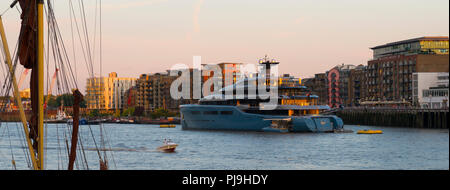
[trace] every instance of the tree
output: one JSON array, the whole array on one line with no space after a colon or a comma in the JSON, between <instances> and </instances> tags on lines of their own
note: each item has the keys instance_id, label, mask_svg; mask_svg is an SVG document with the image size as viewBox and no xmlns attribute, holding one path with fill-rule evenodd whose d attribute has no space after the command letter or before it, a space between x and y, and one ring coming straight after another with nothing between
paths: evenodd
<instances>
[{"instance_id":1,"label":"tree","mask_svg":"<svg viewBox=\"0 0 450 190\"><path fill-rule=\"evenodd\" d=\"M136 116L142 116L144 111L143 107L135 107L137 108L132 108L134 109L134 113L131 115Z\"/></svg>"},{"instance_id":2,"label":"tree","mask_svg":"<svg viewBox=\"0 0 450 190\"><path fill-rule=\"evenodd\" d=\"M63 94L58 96L57 95L56 101L58 105L58 107L61 106L62 101L64 104L64 106L73 106L74 98L72 94Z\"/></svg>"},{"instance_id":3,"label":"tree","mask_svg":"<svg viewBox=\"0 0 450 190\"><path fill-rule=\"evenodd\" d=\"M87 107L87 103L85 99L83 97L83 99L80 103L80 107L82 108L86 108Z\"/></svg>"},{"instance_id":4,"label":"tree","mask_svg":"<svg viewBox=\"0 0 450 190\"><path fill-rule=\"evenodd\" d=\"M95 109L94 109L90 111L89 116L90 117L96 117L100 116L99 110Z\"/></svg>"},{"instance_id":5,"label":"tree","mask_svg":"<svg viewBox=\"0 0 450 190\"><path fill-rule=\"evenodd\" d=\"M168 111L162 108L159 108L157 109L149 115L153 118L152 119L162 118L160 117L165 117L168 113Z\"/></svg>"},{"instance_id":6,"label":"tree","mask_svg":"<svg viewBox=\"0 0 450 190\"><path fill-rule=\"evenodd\" d=\"M134 107L131 107L123 111L122 116L124 116L125 117L134 115L135 109Z\"/></svg>"},{"instance_id":7,"label":"tree","mask_svg":"<svg viewBox=\"0 0 450 190\"><path fill-rule=\"evenodd\" d=\"M51 108L55 108L58 107L59 104L58 103L56 100L56 96L50 95L48 96L50 96L47 103L47 107ZM47 100L47 97L48 95L44 97L44 100Z\"/></svg>"},{"instance_id":8,"label":"tree","mask_svg":"<svg viewBox=\"0 0 450 190\"><path fill-rule=\"evenodd\" d=\"M114 116L115 117L117 118L120 117L120 110L116 109Z\"/></svg>"},{"instance_id":9,"label":"tree","mask_svg":"<svg viewBox=\"0 0 450 190\"><path fill-rule=\"evenodd\" d=\"M74 98L72 94L68 93L67 94L57 95L59 96L50 95L50 97L47 103L47 106L50 107L54 108L62 106L61 105L62 101L64 102L64 106L73 106ZM86 108L87 106L86 100L84 99L83 99L80 104L81 109L82 108ZM45 96L44 99L45 101L47 98L47 96Z\"/></svg>"},{"instance_id":10,"label":"tree","mask_svg":"<svg viewBox=\"0 0 450 190\"><path fill-rule=\"evenodd\" d=\"M154 119L155 119L163 117L172 117L177 116L177 113L175 112L171 112L167 110L162 108L159 108L157 109L149 115Z\"/></svg>"}]
</instances>

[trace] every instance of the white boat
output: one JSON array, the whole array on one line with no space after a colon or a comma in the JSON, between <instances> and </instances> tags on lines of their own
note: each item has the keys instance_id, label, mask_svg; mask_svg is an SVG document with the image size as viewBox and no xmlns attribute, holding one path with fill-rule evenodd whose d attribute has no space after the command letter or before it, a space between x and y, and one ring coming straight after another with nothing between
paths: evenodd
<instances>
[{"instance_id":1,"label":"white boat","mask_svg":"<svg viewBox=\"0 0 450 190\"><path fill-rule=\"evenodd\" d=\"M169 139L170 140L164 140L164 145L159 147L158 146L158 150L165 152L174 152L176 148L179 145L173 142Z\"/></svg>"}]
</instances>

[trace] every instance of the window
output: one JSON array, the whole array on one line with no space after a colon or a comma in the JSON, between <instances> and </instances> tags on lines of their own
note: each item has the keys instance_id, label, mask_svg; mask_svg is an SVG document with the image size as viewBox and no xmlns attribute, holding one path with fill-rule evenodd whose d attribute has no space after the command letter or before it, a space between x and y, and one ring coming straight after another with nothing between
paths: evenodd
<instances>
[{"instance_id":1,"label":"window","mask_svg":"<svg viewBox=\"0 0 450 190\"><path fill-rule=\"evenodd\" d=\"M218 115L218 111L204 111L204 114L207 115Z\"/></svg>"},{"instance_id":2,"label":"window","mask_svg":"<svg viewBox=\"0 0 450 190\"><path fill-rule=\"evenodd\" d=\"M233 111L221 111L220 114L223 115L232 115L233 113Z\"/></svg>"},{"instance_id":3,"label":"window","mask_svg":"<svg viewBox=\"0 0 450 190\"><path fill-rule=\"evenodd\" d=\"M191 114L194 115L200 115L200 111L191 111Z\"/></svg>"},{"instance_id":4,"label":"window","mask_svg":"<svg viewBox=\"0 0 450 190\"><path fill-rule=\"evenodd\" d=\"M440 103L432 103L432 108L436 108L434 109L439 108L440 108Z\"/></svg>"},{"instance_id":5,"label":"window","mask_svg":"<svg viewBox=\"0 0 450 190\"><path fill-rule=\"evenodd\" d=\"M449 78L449 76L438 76L438 80L448 80Z\"/></svg>"},{"instance_id":6,"label":"window","mask_svg":"<svg viewBox=\"0 0 450 190\"><path fill-rule=\"evenodd\" d=\"M439 97L448 96L448 90L444 89L426 89L421 93L423 93L423 97Z\"/></svg>"}]
</instances>

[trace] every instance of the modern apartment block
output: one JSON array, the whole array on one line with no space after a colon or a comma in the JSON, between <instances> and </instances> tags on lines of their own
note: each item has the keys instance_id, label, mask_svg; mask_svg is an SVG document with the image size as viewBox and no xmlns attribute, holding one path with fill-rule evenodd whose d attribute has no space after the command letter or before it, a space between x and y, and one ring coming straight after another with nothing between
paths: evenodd
<instances>
[{"instance_id":1,"label":"modern apartment block","mask_svg":"<svg viewBox=\"0 0 450 190\"><path fill-rule=\"evenodd\" d=\"M133 83L132 81L137 80L133 78L121 78L117 77L117 73L113 72L108 74L108 77L98 77L88 78L86 82L86 93L85 98L87 105L87 109L97 109L106 110L115 109L118 105L118 100L114 101L115 83L118 88L123 88L130 85L124 85L124 83ZM123 95L117 95L119 99ZM123 82L116 82L118 81L125 81ZM118 91L122 91L123 90L118 89Z\"/></svg>"},{"instance_id":2,"label":"modern apartment block","mask_svg":"<svg viewBox=\"0 0 450 190\"><path fill-rule=\"evenodd\" d=\"M220 68L221 72L221 78L218 78L218 87L214 86L214 84L212 84L210 89L211 93L215 89L217 90L222 88L228 85L231 85L236 83L236 81L240 79L241 75L240 66L241 68L242 63L228 63L224 62L226 63L219 63L216 65ZM202 79L201 83L204 84L209 79L214 77L214 72L212 68L212 65L207 64L203 64L202 66L202 70L203 74L202 75ZM203 76L205 74L207 76Z\"/></svg>"},{"instance_id":3,"label":"modern apartment block","mask_svg":"<svg viewBox=\"0 0 450 190\"><path fill-rule=\"evenodd\" d=\"M413 102L418 105L422 108L444 109L449 107L449 72L419 72L417 73L413 73Z\"/></svg>"},{"instance_id":4,"label":"modern apartment block","mask_svg":"<svg viewBox=\"0 0 450 190\"><path fill-rule=\"evenodd\" d=\"M413 89L412 82L413 73L420 72L449 72L448 41L448 37L422 37L390 43L371 48L373 51L373 59L368 62L366 77L367 77L367 94L365 98L366 101L376 101L380 103L397 103L408 102L411 106L413 103Z\"/></svg>"},{"instance_id":5,"label":"modern apartment block","mask_svg":"<svg viewBox=\"0 0 450 190\"><path fill-rule=\"evenodd\" d=\"M171 76L166 72L161 73L149 74L141 74L136 83L136 107L142 110L144 114L148 114L157 109L162 108L167 110L174 111L178 110L179 101L171 98L170 91L170 87L172 83L178 76Z\"/></svg>"},{"instance_id":6,"label":"modern apartment block","mask_svg":"<svg viewBox=\"0 0 450 190\"><path fill-rule=\"evenodd\" d=\"M124 93L123 100L123 110L125 110L129 108L135 108L136 106L136 102L137 96L136 98L137 92L137 88L138 87L134 86L130 88Z\"/></svg>"},{"instance_id":7,"label":"modern apartment block","mask_svg":"<svg viewBox=\"0 0 450 190\"><path fill-rule=\"evenodd\" d=\"M113 95L113 104L114 109L118 110L122 110L127 102L127 99L125 99L125 95L127 91L135 85L136 81L136 79L134 78L120 78L119 80L115 80L113 83L113 90L114 88Z\"/></svg>"}]
</instances>

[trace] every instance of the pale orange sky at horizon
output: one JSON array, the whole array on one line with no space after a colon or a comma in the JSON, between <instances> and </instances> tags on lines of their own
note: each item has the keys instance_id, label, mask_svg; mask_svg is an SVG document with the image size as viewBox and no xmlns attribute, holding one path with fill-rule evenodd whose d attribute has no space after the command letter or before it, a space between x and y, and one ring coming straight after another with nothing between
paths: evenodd
<instances>
[{"instance_id":1,"label":"pale orange sky at horizon","mask_svg":"<svg viewBox=\"0 0 450 190\"><path fill-rule=\"evenodd\" d=\"M102 0L102 75L106 76L108 72L117 72L120 77L139 77L140 74L162 72L179 62L193 67L192 56L202 56L202 63L209 64L224 62L255 63L266 55L280 62L279 69L280 74L286 73L303 78L324 72L339 64L366 65L373 55L369 48L390 42L425 36L449 36L449 0L420 1L416 0L399 0L395 1L381 0L376 1L362 0L344 0L340 1L330 0L269 0L265 1L257 0ZM71 60L73 59L69 11L67 1L54 1L55 11ZM15 46L20 25L19 12L15 8L8 11L3 17L11 52ZM86 73L86 67L81 54L81 50L76 49L78 86L84 91ZM89 32L94 38L94 14L96 1L85 1ZM95 73L100 74L99 57L97 54L94 61ZM12 1L1 1L0 10L6 9ZM75 4L79 0L71 0ZM96 49L98 55L98 43Z\"/></svg>"}]
</instances>

